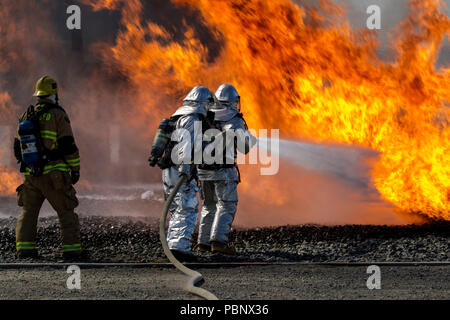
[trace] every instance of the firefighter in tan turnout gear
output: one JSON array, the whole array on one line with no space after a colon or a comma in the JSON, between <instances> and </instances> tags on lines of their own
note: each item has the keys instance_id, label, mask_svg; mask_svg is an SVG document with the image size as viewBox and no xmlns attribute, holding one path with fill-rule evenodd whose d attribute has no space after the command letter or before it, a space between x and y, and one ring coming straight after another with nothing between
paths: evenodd
<instances>
[{"instance_id":1,"label":"firefighter in tan turnout gear","mask_svg":"<svg viewBox=\"0 0 450 320\"><path fill-rule=\"evenodd\" d=\"M80 257L82 252L80 240L80 230L78 217L74 210L78 205L78 200L73 185L77 183L80 177L80 158L68 116L62 107L58 105L58 90L56 81L46 75L37 82L35 96L38 100L36 106L30 106L26 112L20 117L18 131L14 143L14 150L16 158L21 164L21 170L25 177L24 182L18 189L18 205L24 208L17 223L16 236L17 257L37 257L36 239L38 215L43 202L47 199L58 215L60 221L62 242L63 257L68 259Z\"/></svg>"}]
</instances>

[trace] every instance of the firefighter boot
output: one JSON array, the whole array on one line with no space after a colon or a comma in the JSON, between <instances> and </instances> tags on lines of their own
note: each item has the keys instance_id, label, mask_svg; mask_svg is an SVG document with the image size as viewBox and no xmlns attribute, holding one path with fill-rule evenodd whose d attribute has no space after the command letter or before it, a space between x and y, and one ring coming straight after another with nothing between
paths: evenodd
<instances>
[{"instance_id":1,"label":"firefighter boot","mask_svg":"<svg viewBox=\"0 0 450 320\"><path fill-rule=\"evenodd\" d=\"M236 250L234 246L230 246L229 244L213 241L211 241L211 252L214 253L219 253L229 255L236 255Z\"/></svg>"},{"instance_id":2,"label":"firefighter boot","mask_svg":"<svg viewBox=\"0 0 450 320\"><path fill-rule=\"evenodd\" d=\"M209 245L207 245L199 243L199 244L196 245L194 249L195 250L201 253L211 252L211 246Z\"/></svg>"},{"instance_id":3,"label":"firefighter boot","mask_svg":"<svg viewBox=\"0 0 450 320\"><path fill-rule=\"evenodd\" d=\"M29 250L18 250L16 254L17 258L20 259L25 259L30 258L35 259L39 258L39 257L37 249L31 249Z\"/></svg>"}]
</instances>

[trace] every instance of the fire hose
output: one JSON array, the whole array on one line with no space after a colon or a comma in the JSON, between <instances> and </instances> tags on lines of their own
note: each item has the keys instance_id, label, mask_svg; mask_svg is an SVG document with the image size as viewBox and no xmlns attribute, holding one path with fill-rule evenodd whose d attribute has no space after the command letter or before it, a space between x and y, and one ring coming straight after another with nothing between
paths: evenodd
<instances>
[{"instance_id":1,"label":"fire hose","mask_svg":"<svg viewBox=\"0 0 450 320\"><path fill-rule=\"evenodd\" d=\"M186 180L186 176L184 175L179 178L174 188L168 197L165 203L160 221L160 240L162 244L164 252L167 257L172 264L180 271L190 277L185 286L185 290L191 293L199 296L207 300L219 300L216 296L208 291L197 286L204 282L203 276L198 272L188 268L175 258L168 246L166 235L166 223L169 210L170 206L174 199L180 188Z\"/></svg>"}]
</instances>

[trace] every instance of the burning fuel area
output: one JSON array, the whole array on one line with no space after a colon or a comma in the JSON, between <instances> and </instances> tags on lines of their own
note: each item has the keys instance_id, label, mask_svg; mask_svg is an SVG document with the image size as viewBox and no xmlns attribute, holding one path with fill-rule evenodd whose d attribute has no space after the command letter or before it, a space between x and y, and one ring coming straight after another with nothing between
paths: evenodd
<instances>
[{"instance_id":1,"label":"burning fuel area","mask_svg":"<svg viewBox=\"0 0 450 320\"><path fill-rule=\"evenodd\" d=\"M36 80L47 73L58 81L60 102L69 115L81 157L81 179L77 187L84 242L98 251L95 261L146 261L164 259L157 238L155 222L164 204L160 170L147 166L149 149L159 122L172 114L193 86L202 85L214 90L223 83L232 83L241 95L242 112L249 126L256 131L278 129L280 138L274 150L271 137L259 137L258 151L266 151L277 165L276 173L262 176L261 170L266 164L242 164L238 211L234 225L233 241L240 250L238 260L321 261L362 260L447 261L450 211L450 58L448 1L434 0L376 1L381 6L384 24L382 30L368 30L363 22L368 16L360 1L240 0L221 1L195 0L87 0L73 1L82 11L81 30L68 30L66 3L61 1L25 0L2 0L0 7L0 205L1 259L11 261L14 249L13 227L20 213L14 191L23 182L11 149L18 118L34 101L32 97ZM45 259L56 259L54 252L58 241L57 222L52 208L46 203L41 212L39 236Z\"/></svg>"}]
</instances>

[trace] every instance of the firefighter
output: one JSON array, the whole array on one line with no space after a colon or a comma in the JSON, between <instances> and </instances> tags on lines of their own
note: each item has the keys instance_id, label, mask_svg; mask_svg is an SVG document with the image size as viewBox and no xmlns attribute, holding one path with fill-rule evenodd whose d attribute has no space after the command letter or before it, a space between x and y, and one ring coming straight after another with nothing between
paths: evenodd
<instances>
[{"instance_id":1,"label":"firefighter","mask_svg":"<svg viewBox=\"0 0 450 320\"><path fill-rule=\"evenodd\" d=\"M157 134L152 150L152 155L149 160L151 166L157 164L163 170L162 176L166 200L182 174L189 178L177 194L170 208L170 217L167 239L169 249L178 260L187 262L196 260L191 251L191 238L194 231L198 215L198 203L197 194L199 190L195 182L195 166L192 162L192 155L195 148L202 150L202 137L195 137L195 126L205 121L209 108L214 104L214 97L210 90L202 86L194 87L183 101L183 105L168 119L164 119L158 130L161 134L166 131L164 135L171 134L171 130L167 130L168 123L172 123L173 130L172 143L166 144L163 159L159 159L155 152L158 148L158 141L164 140L161 135Z\"/></svg>"},{"instance_id":2,"label":"firefighter","mask_svg":"<svg viewBox=\"0 0 450 320\"><path fill-rule=\"evenodd\" d=\"M256 138L249 133L243 116L240 112L240 97L237 91L232 85L225 84L220 86L215 95L218 101L215 107L210 110L215 113L214 122L215 127L221 131L221 135L226 139L226 134L233 132L233 138L223 152L223 158L221 163L203 164L199 166L198 175L204 200L200 221L198 243L196 247L198 251L203 252L210 251L225 254L236 254L235 248L229 244L228 236L236 213L238 199L237 186L240 181L239 172L235 160L237 156L236 149L245 154L256 144Z\"/></svg>"},{"instance_id":3,"label":"firefighter","mask_svg":"<svg viewBox=\"0 0 450 320\"><path fill-rule=\"evenodd\" d=\"M82 250L80 242L80 229L78 216L73 210L79 205L74 186L80 180L80 158L78 149L76 145L68 115L58 103L58 89L56 81L47 75L38 80L34 96L38 98L36 105L30 107L20 118L19 130L14 143L14 152L17 159L21 164L21 170L24 174L24 182L18 189L18 203L23 209L18 221L16 231L16 241L17 257L22 258L34 258L38 256L36 245L36 239L38 216L43 202L47 199L58 215L61 231L63 258L68 259L81 257ZM24 155L31 148L22 142L26 137L20 135L20 128L24 121L35 123L37 140L36 148L39 149L39 158L35 166L26 165Z\"/></svg>"}]
</instances>

